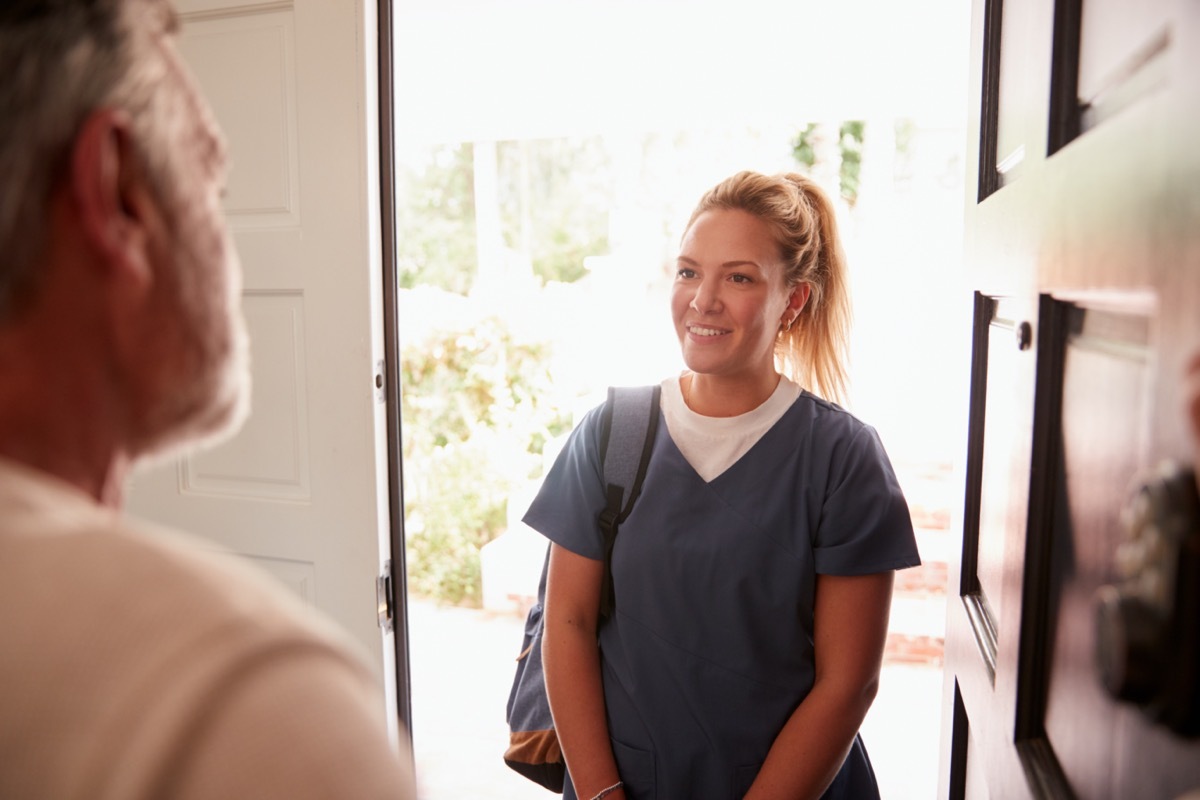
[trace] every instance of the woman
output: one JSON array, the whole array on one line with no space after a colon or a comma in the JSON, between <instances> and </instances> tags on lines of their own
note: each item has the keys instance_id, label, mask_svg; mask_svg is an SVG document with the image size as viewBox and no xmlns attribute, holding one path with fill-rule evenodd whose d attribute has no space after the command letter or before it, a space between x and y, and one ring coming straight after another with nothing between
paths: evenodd
<instances>
[{"instance_id":1,"label":"woman","mask_svg":"<svg viewBox=\"0 0 1200 800\"><path fill-rule=\"evenodd\" d=\"M743 171L709 190L695 210L682 241L670 307L687 371L662 383L662 418L640 498L618 535L612 559L616 611L601 621L597 605L604 568L596 516L603 507L597 411L588 414L572 434L524 520L552 540L543 646L547 691L569 774L565 798L697 800L878 797L875 779L857 731L875 694L887 629L893 570L919 564L908 508L875 431L802 386L840 397L849 314L844 266L831 203L813 183L801 175L766 176ZM796 381L779 373L782 362Z\"/></svg>"}]
</instances>

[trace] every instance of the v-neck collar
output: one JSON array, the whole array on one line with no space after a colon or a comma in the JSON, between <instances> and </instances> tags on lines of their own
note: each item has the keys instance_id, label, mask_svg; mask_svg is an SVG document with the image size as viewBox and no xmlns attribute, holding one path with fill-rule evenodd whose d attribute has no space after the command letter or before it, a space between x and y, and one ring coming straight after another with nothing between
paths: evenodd
<instances>
[{"instance_id":1,"label":"v-neck collar","mask_svg":"<svg viewBox=\"0 0 1200 800\"><path fill-rule=\"evenodd\" d=\"M781 427L790 424L790 420L797 414L801 402L810 396L805 390L801 389L799 396L795 398L778 418L743 452L712 478L706 479L687 457L677 441L669 423L665 424L667 437L673 451L691 474L704 484L713 487L736 480L736 475L747 469L744 464L755 464L764 449L770 448Z\"/></svg>"},{"instance_id":2,"label":"v-neck collar","mask_svg":"<svg viewBox=\"0 0 1200 800\"><path fill-rule=\"evenodd\" d=\"M799 386L783 378L769 399L755 409L735 417L708 417L698 414L686 407L677 377L663 381L663 411L670 438L688 466L705 482L709 483L723 475L758 447L762 439L770 436L778 424L805 393Z\"/></svg>"}]
</instances>

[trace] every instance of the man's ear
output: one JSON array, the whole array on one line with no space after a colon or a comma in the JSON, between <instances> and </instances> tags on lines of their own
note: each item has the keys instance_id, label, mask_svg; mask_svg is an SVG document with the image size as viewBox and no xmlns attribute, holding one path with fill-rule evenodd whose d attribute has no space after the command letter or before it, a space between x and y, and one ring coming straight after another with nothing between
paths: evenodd
<instances>
[{"instance_id":1,"label":"man's ear","mask_svg":"<svg viewBox=\"0 0 1200 800\"><path fill-rule=\"evenodd\" d=\"M112 274L108 277L147 285L152 279L151 249L155 229L161 222L156 201L142 162L136 151L129 118L123 112L102 108L88 116L76 137L71 155L69 182L85 238Z\"/></svg>"}]
</instances>

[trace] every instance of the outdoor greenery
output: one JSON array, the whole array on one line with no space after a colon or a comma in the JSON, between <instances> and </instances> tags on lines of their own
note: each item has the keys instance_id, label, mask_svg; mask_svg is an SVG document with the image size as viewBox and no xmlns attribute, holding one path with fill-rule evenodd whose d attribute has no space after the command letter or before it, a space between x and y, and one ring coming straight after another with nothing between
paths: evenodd
<instances>
[{"instance_id":1,"label":"outdoor greenery","mask_svg":"<svg viewBox=\"0 0 1200 800\"><path fill-rule=\"evenodd\" d=\"M841 162L839 172L839 180L841 195L852 208L856 204L859 190L865 123L860 120L849 120L842 123L839 129L839 147L841 155Z\"/></svg>"},{"instance_id":2,"label":"outdoor greenery","mask_svg":"<svg viewBox=\"0 0 1200 800\"><path fill-rule=\"evenodd\" d=\"M433 331L425 340L402 342L402 408L405 508L409 588L413 593L453 604L479 605L481 600L480 547L504 530L507 499L514 485L536 474L544 442L568 429L569 417L546 403L551 396L546 343L517 341L501 320L492 317L477 321L458 319L459 325Z\"/></svg>"},{"instance_id":3,"label":"outdoor greenery","mask_svg":"<svg viewBox=\"0 0 1200 800\"><path fill-rule=\"evenodd\" d=\"M817 138L820 134L820 125L816 123L809 123L797 134L793 144L793 156L798 164L810 171L817 163Z\"/></svg>"},{"instance_id":4,"label":"outdoor greenery","mask_svg":"<svg viewBox=\"0 0 1200 800\"><path fill-rule=\"evenodd\" d=\"M612 202L610 158L601 137L509 141L498 144L497 159L501 215L506 245L528 257L534 273L544 281L575 282L586 274L584 263L587 257L608 252L608 215Z\"/></svg>"},{"instance_id":5,"label":"outdoor greenery","mask_svg":"<svg viewBox=\"0 0 1200 800\"><path fill-rule=\"evenodd\" d=\"M509 141L496 144L497 196L505 245L528 260L535 275L543 281L575 282L585 275L585 258L608 253L608 214L612 204L610 159L601 137ZM475 207L475 145L469 142L431 147L419 163L402 165L398 174L397 253L401 287L434 286L463 296L468 293L478 272Z\"/></svg>"},{"instance_id":6,"label":"outdoor greenery","mask_svg":"<svg viewBox=\"0 0 1200 800\"><path fill-rule=\"evenodd\" d=\"M396 257L401 287L433 286L459 294L467 294L477 272L473 151L471 142L431 147L423 164L404 166L398 170Z\"/></svg>"},{"instance_id":7,"label":"outdoor greenery","mask_svg":"<svg viewBox=\"0 0 1200 800\"><path fill-rule=\"evenodd\" d=\"M865 130L865 122L860 120L847 120L840 124L837 134L837 147L839 154L838 174L840 194L849 206L853 207L857 201ZM805 170L811 172L820 160L818 148L820 137L829 135L825 125L818 123L808 123L797 135L793 143L793 157Z\"/></svg>"},{"instance_id":8,"label":"outdoor greenery","mask_svg":"<svg viewBox=\"0 0 1200 800\"><path fill-rule=\"evenodd\" d=\"M452 604L481 604L480 548L505 530L507 499L516 484L538 474L543 444L569 427L569 416L550 406L549 344L518 340L499 317L463 319L450 315L436 330L402 341L402 411L408 577L410 592ZM585 276L585 258L607 252L608 211L612 204L608 155L601 138L506 141L496 144L496 190L504 245L525 258L540 281L574 282ZM397 258L401 290L421 289L468 296L477 279L475 144L462 143L430 147L416 160L398 167Z\"/></svg>"}]
</instances>

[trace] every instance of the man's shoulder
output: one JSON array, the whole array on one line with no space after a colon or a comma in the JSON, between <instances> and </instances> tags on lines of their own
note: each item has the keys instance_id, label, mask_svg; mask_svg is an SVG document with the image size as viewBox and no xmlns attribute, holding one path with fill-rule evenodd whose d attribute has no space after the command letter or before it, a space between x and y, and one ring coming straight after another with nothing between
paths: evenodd
<instances>
[{"instance_id":1,"label":"man's shoulder","mask_svg":"<svg viewBox=\"0 0 1200 800\"><path fill-rule=\"evenodd\" d=\"M67 794L67 782L88 774L99 783L141 785L185 747L202 722L222 733L205 740L203 753L220 753L221 768L197 769L196 780L224 787L283 782L284 770L261 765L279 748L289 748L315 763L303 775L338 775L337 766L319 762L324 747L340 753L322 732L333 719L343 734L382 753L386 745L382 721L376 720L377 687L370 670L341 631L257 567L202 540L82 504L67 511L25 507L15 518L6 518L0 504L0 634L11 657L0 658L0 703L7 710L0 722L0 759L25 764L20 776L0 776L0 790L20 778L46 795ZM230 778L229 754L244 751L259 759ZM390 780L403 773L391 758L374 762L374 774ZM121 796L149 796L134 791Z\"/></svg>"},{"instance_id":2,"label":"man's shoulder","mask_svg":"<svg viewBox=\"0 0 1200 800\"><path fill-rule=\"evenodd\" d=\"M101 509L82 505L69 509L24 509L0 522L0 628L13 633L22 629L31 637L38 637L38 626L54 621L56 635L43 630L40 641L54 649L46 639L75 640L74 648L94 647L108 657L130 648L167 659L177 656L169 651L195 649L200 660L211 660L220 655L231 657L244 650L301 645L328 650L330 654L358 664L359 655L351 639L325 617L248 559L196 536Z\"/></svg>"},{"instance_id":3,"label":"man's shoulder","mask_svg":"<svg viewBox=\"0 0 1200 800\"><path fill-rule=\"evenodd\" d=\"M349 639L318 612L251 560L195 535L130 517L116 516L103 525L60 538L58 547L71 551L58 555L73 566L74 576L100 595L143 597L146 610L134 619L152 627L184 620L194 636L214 635L218 629L226 641L312 640L334 648L349 647ZM165 604L173 610L168 614L155 613L148 606L157 603Z\"/></svg>"}]
</instances>

